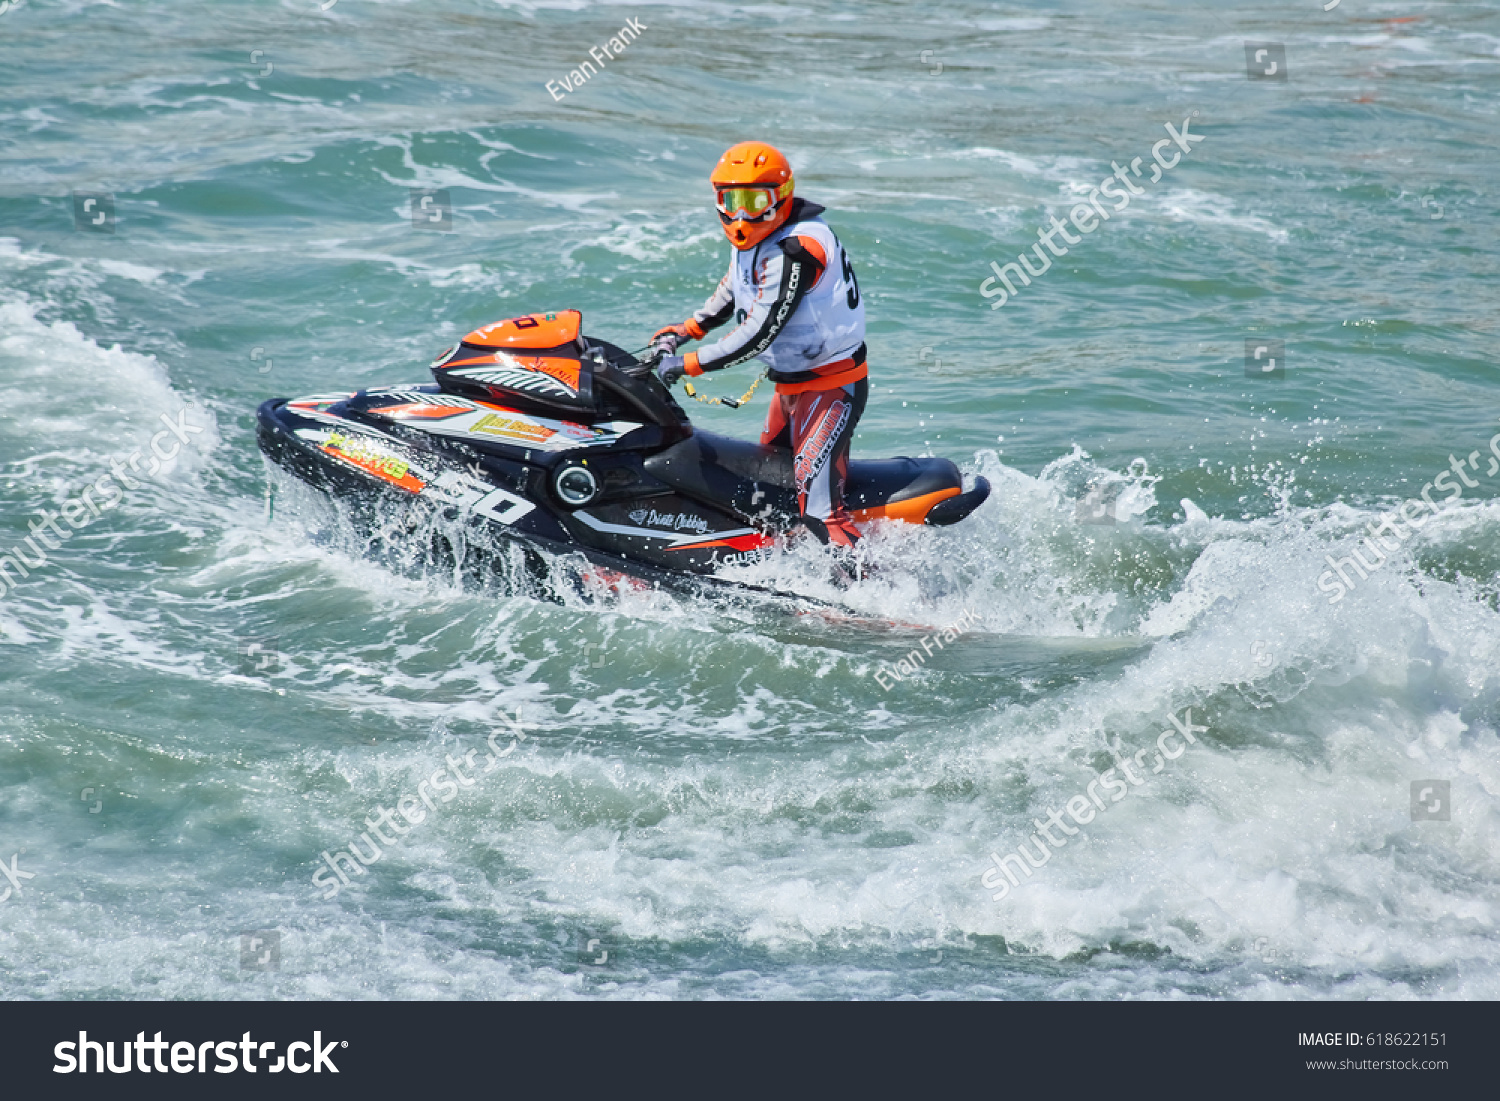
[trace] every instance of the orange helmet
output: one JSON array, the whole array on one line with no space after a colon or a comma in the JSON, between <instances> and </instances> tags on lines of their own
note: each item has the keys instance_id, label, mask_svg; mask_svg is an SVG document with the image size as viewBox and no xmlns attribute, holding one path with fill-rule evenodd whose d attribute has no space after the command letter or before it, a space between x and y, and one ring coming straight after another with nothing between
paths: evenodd
<instances>
[{"instance_id":1,"label":"orange helmet","mask_svg":"<svg viewBox=\"0 0 1500 1101\"><path fill-rule=\"evenodd\" d=\"M736 249L745 250L752 248L785 222L789 216L794 184L791 168L785 157L771 145L761 142L749 141L737 144L724 153L711 174L711 180L716 192L716 205L725 234Z\"/></svg>"}]
</instances>

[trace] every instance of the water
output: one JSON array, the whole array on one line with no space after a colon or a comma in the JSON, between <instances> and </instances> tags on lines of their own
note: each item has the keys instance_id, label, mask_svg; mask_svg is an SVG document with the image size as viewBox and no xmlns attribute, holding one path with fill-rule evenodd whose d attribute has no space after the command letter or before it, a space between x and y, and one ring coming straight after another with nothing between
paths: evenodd
<instances>
[{"instance_id":1,"label":"water","mask_svg":"<svg viewBox=\"0 0 1500 1101\"><path fill-rule=\"evenodd\" d=\"M425 3L26 3L0 15L0 394L0 553L11 553L38 520L119 466L133 484L0 598L0 859L30 877L0 905L0 993L9 998L1044 997L1500 997L1498 475L1486 474L1494 434L1500 9L1494 2L1279 4L1240 13L1184 3L796 6ZM396 573L363 559L319 503L285 485L269 520L251 414L262 399L414 380L456 333L521 311L578 306L590 331L630 347L697 307L726 262L705 179L721 149L750 135L776 140L853 254L871 321L872 395L856 454L946 454L995 483L993 500L958 528L874 532L881 576L850 592L851 621L648 594L560 605L467 590L448 576ZM1202 142L998 311L979 285L1112 172L1187 120ZM1349 556L1367 526L1474 451L1461 496L1332 604L1325 555ZM1142 750L1143 776L997 903L983 879L1101 773ZM341 852L426 780L431 812L333 897L312 882L324 851ZM817 555L801 549L742 577L831 599ZM545 90L634 17L647 29L560 103ZM449 190L452 233L413 228L410 187ZM966 611L978 621L901 681L887 671ZM114 233L75 229L72 191L112 193ZM1198 741L1151 774L1158 734L1190 707ZM279 932L279 971L242 968L240 932ZM1244 42L1282 44L1288 81L1249 79ZM1246 343L1283 342L1286 377L1246 377ZM755 433L765 398L750 411L694 410L706 427ZM472 782L444 802L430 784L451 753ZM148 476L152 438L171 459Z\"/></svg>"}]
</instances>

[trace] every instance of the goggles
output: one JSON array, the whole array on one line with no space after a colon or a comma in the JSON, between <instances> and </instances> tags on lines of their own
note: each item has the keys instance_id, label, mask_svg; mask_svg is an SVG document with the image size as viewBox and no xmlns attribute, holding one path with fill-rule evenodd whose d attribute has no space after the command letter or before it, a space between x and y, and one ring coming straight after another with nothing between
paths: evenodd
<instances>
[{"instance_id":1,"label":"goggles","mask_svg":"<svg viewBox=\"0 0 1500 1101\"><path fill-rule=\"evenodd\" d=\"M777 189L765 187L727 187L716 190L716 208L726 220L755 220L761 218L774 207L777 201Z\"/></svg>"}]
</instances>

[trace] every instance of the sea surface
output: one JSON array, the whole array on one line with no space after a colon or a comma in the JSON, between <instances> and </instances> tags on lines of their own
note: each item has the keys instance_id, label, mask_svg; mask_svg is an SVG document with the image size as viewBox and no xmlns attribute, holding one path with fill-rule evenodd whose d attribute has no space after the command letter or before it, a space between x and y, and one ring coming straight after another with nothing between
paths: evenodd
<instances>
[{"instance_id":1,"label":"sea surface","mask_svg":"<svg viewBox=\"0 0 1500 1101\"><path fill-rule=\"evenodd\" d=\"M31 560L0 596L0 994L9 999L720 998L1500 998L1500 325L1500 2L1196 3L711 3L27 0L0 6L0 551ZM851 253L868 310L872 388L855 455L943 454L994 484L992 500L958 527L871 530L876 576L842 593L806 544L734 576L851 608L847 617L648 592L549 603L371 562L328 506L266 469L252 419L261 400L424 380L428 361L468 329L523 312L578 307L590 332L633 349L701 304L728 262L706 177L724 147L752 136L778 144ZM1138 193L999 307L995 273L1092 194L1117 163ZM469 779L344 885L323 868L452 759ZM703 426L753 436L765 412L765 388L748 410L693 407ZM411 189L447 192L447 220L413 223ZM1024 848L1046 859L1010 885L994 863ZM1329 562L1359 550L1375 571L1336 583ZM1384 533L1384 561L1361 538L1425 488ZM962 618L958 636L914 662L910 651ZM754 374L746 368L703 388L737 395ZM632 19L639 29L619 53L602 49Z\"/></svg>"}]
</instances>

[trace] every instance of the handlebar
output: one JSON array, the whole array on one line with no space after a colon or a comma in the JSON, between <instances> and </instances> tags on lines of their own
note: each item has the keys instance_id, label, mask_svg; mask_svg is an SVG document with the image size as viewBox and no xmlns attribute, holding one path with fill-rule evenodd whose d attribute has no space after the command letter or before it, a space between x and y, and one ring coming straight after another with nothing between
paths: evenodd
<instances>
[{"instance_id":1,"label":"handlebar","mask_svg":"<svg viewBox=\"0 0 1500 1101\"><path fill-rule=\"evenodd\" d=\"M626 375L635 378L641 378L650 375L663 357L671 353L668 347L663 343L659 343L648 350L646 355L637 358L634 365L620 368Z\"/></svg>"}]
</instances>

